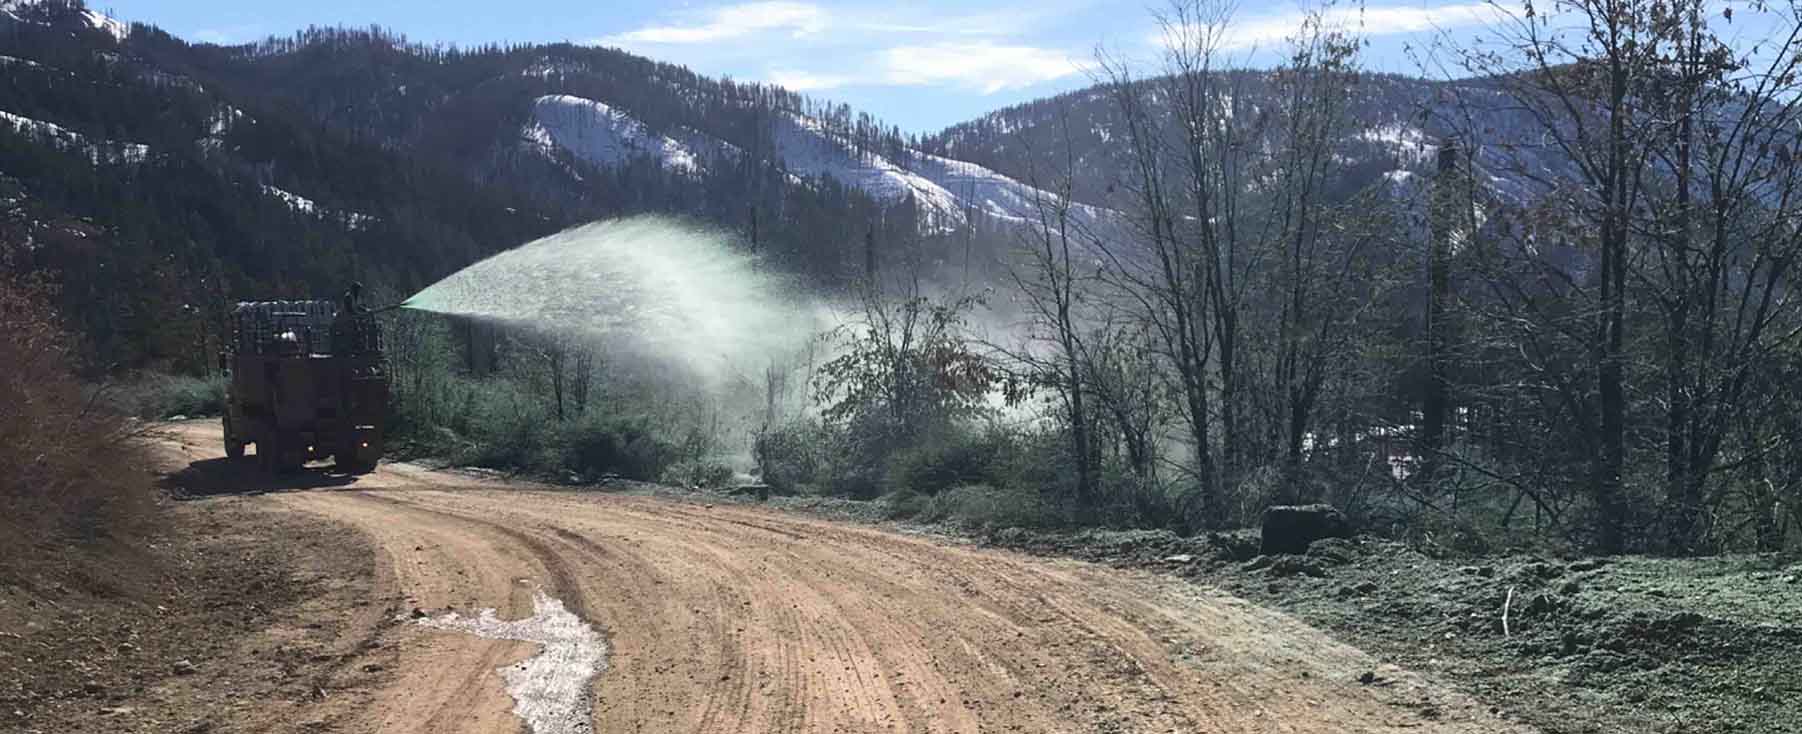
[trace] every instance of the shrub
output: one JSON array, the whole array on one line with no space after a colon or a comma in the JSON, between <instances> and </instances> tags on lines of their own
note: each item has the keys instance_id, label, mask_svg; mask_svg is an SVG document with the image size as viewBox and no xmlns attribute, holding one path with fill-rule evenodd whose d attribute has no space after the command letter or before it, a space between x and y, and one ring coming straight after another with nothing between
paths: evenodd
<instances>
[{"instance_id":1,"label":"shrub","mask_svg":"<svg viewBox=\"0 0 1802 734\"><path fill-rule=\"evenodd\" d=\"M732 467L723 463L701 459L677 461L662 473L661 481L666 484L688 487L715 488L723 487L731 483L736 474Z\"/></svg>"},{"instance_id":2,"label":"shrub","mask_svg":"<svg viewBox=\"0 0 1802 734\"><path fill-rule=\"evenodd\" d=\"M977 484L1001 484L1007 479L1002 463L1005 441L996 433L973 436L961 431L946 431L916 446L897 450L887 458L883 484L889 492L910 491L933 495L954 486Z\"/></svg>"},{"instance_id":3,"label":"shrub","mask_svg":"<svg viewBox=\"0 0 1802 734\"><path fill-rule=\"evenodd\" d=\"M504 381L492 381L484 385L485 389L472 392L466 436L471 439L464 453L453 458L462 463L491 468L524 471L544 471L556 468L557 463L551 434L555 421L533 400L516 386Z\"/></svg>"},{"instance_id":4,"label":"shrub","mask_svg":"<svg viewBox=\"0 0 1802 734\"><path fill-rule=\"evenodd\" d=\"M951 488L933 497L918 517L929 522L944 522L969 530L985 530L1009 527L1036 528L1052 527L1060 524L1055 513L1035 491L1016 489L1010 490L981 485L965 485Z\"/></svg>"},{"instance_id":5,"label":"shrub","mask_svg":"<svg viewBox=\"0 0 1802 734\"><path fill-rule=\"evenodd\" d=\"M828 445L836 443L827 429L817 422L807 419L800 419L768 428L756 437L753 446L753 455L760 477L764 483L781 492L799 492L802 487L817 485L822 478L827 460Z\"/></svg>"},{"instance_id":6,"label":"shrub","mask_svg":"<svg viewBox=\"0 0 1802 734\"><path fill-rule=\"evenodd\" d=\"M562 467L590 477L610 473L636 480L652 481L662 476L675 460L678 450L674 444L656 435L645 420L610 418L582 420L564 428Z\"/></svg>"},{"instance_id":7,"label":"shrub","mask_svg":"<svg viewBox=\"0 0 1802 734\"><path fill-rule=\"evenodd\" d=\"M0 250L0 366L0 452L0 573L17 570L16 564L59 557L66 540L89 542L104 538L130 538L146 524L154 508L142 448L126 422L117 414L97 405L72 370L75 351L48 304L48 289L36 281L9 274L4 250Z\"/></svg>"},{"instance_id":8,"label":"shrub","mask_svg":"<svg viewBox=\"0 0 1802 734\"><path fill-rule=\"evenodd\" d=\"M151 420L181 416L186 417L217 416L223 414L226 403L226 378L217 376L199 377L181 375L147 374L121 388L115 402L123 413Z\"/></svg>"},{"instance_id":9,"label":"shrub","mask_svg":"<svg viewBox=\"0 0 1802 734\"><path fill-rule=\"evenodd\" d=\"M878 501L883 517L894 520L913 518L926 512L931 502L931 497L909 490L900 490L883 496Z\"/></svg>"}]
</instances>

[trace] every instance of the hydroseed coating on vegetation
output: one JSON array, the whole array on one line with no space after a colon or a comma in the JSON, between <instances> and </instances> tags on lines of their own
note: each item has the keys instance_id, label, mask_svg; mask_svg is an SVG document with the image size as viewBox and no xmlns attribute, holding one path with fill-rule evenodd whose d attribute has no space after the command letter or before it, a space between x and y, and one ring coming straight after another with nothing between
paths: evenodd
<instances>
[{"instance_id":1,"label":"hydroseed coating on vegetation","mask_svg":"<svg viewBox=\"0 0 1802 734\"><path fill-rule=\"evenodd\" d=\"M593 703L589 683L606 668L606 643L588 623L566 610L562 602L539 591L534 596L532 617L512 621L499 619L494 609L485 609L471 619L453 611L437 618L420 619L419 624L437 629L463 632L489 639L525 641L543 646L540 652L523 663L503 666L499 670L515 703L514 711L533 734L585 734L592 731Z\"/></svg>"}]
</instances>

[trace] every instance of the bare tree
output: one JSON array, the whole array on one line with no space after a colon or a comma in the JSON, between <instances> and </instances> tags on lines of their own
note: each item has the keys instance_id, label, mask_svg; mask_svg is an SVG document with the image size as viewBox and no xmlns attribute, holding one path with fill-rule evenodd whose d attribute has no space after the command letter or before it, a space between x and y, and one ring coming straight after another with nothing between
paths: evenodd
<instances>
[{"instance_id":1,"label":"bare tree","mask_svg":"<svg viewBox=\"0 0 1802 734\"><path fill-rule=\"evenodd\" d=\"M1641 205L1649 147L1660 122L1639 106L1659 61L1654 0L1559 0L1556 13L1540 15L1530 3L1497 32L1503 40L1502 48L1469 52L1464 59L1468 72L1495 81L1516 113L1527 119L1533 133L1503 144L1515 155L1510 172L1555 194L1545 198L1553 214L1577 229L1570 234L1581 240L1593 236L1597 262L1590 282L1573 283L1569 294L1591 302L1580 314L1589 322L1589 361L1593 367L1597 398L1593 408L1572 399L1573 415L1596 439L1589 483L1595 510L1597 549L1611 553L1624 549L1627 512L1622 491L1626 457L1627 283L1633 215ZM1550 152L1569 163L1550 174L1531 163L1534 155Z\"/></svg>"},{"instance_id":2,"label":"bare tree","mask_svg":"<svg viewBox=\"0 0 1802 734\"><path fill-rule=\"evenodd\" d=\"M1088 369L1078 302L1089 287L1078 261L1082 256L1080 223L1073 220L1073 155L1068 133L1067 109L1062 109L1058 123L1066 161L1050 182L1036 168L1030 172L1033 221L1020 237L1024 266L1010 269L1010 275L1027 308L1028 330L1033 343L1011 353L1014 361L1025 364L1035 383L1049 387L1059 396L1067 414L1072 455L1077 473L1076 500L1085 507L1097 499L1097 454L1092 434L1093 419L1089 405ZM1035 347L1046 343L1052 350L1048 356Z\"/></svg>"}]
</instances>

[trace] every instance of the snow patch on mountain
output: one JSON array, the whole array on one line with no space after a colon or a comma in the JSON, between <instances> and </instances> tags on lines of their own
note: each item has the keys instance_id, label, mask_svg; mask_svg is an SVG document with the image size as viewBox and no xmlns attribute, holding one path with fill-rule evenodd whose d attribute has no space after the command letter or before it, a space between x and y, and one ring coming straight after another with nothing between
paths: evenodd
<instances>
[{"instance_id":1,"label":"snow patch on mountain","mask_svg":"<svg viewBox=\"0 0 1802 734\"><path fill-rule=\"evenodd\" d=\"M791 113L777 116L772 130L777 156L790 172L806 177L826 177L859 189L880 200L897 201L912 195L924 206L954 212L961 211L955 196L929 179L909 171L872 152L857 152L850 143L827 131L819 121Z\"/></svg>"},{"instance_id":2,"label":"snow patch on mountain","mask_svg":"<svg viewBox=\"0 0 1802 734\"><path fill-rule=\"evenodd\" d=\"M879 200L893 203L912 198L920 208L926 228L941 231L965 225L973 212L1004 221L1021 222L1036 219L1036 201L1054 201L1054 196L981 166L963 161L906 149L893 159L857 146L816 119L787 112L771 120L772 160L778 161L794 180L827 179L858 189ZM712 160L738 158L744 151L726 142L686 128L657 133L622 109L597 101L569 95L548 95L534 101L532 118L521 131L521 139L528 145L552 156L563 150L584 161L603 166L616 165L641 156L651 156L667 169L685 172L702 171ZM1102 209L1078 204L1072 209L1077 217L1093 221L1103 215Z\"/></svg>"},{"instance_id":3,"label":"snow patch on mountain","mask_svg":"<svg viewBox=\"0 0 1802 734\"><path fill-rule=\"evenodd\" d=\"M318 209L316 203L312 200L270 185L264 185L260 188L264 194L280 200L295 212L306 214L315 214Z\"/></svg>"},{"instance_id":4,"label":"snow patch on mountain","mask_svg":"<svg viewBox=\"0 0 1802 734\"><path fill-rule=\"evenodd\" d=\"M264 194L282 202L290 209L298 213L338 223L350 231L362 231L379 219L371 215L348 211L339 211L322 208L313 200L271 185L262 185L261 189Z\"/></svg>"},{"instance_id":5,"label":"snow patch on mountain","mask_svg":"<svg viewBox=\"0 0 1802 734\"><path fill-rule=\"evenodd\" d=\"M522 132L523 139L548 151L561 148L586 161L600 165L616 165L638 157L651 156L667 169L686 172L697 171L700 165L696 152L684 143L652 131L637 119L604 103L570 95L549 95L537 99L534 104L533 119Z\"/></svg>"},{"instance_id":6,"label":"snow patch on mountain","mask_svg":"<svg viewBox=\"0 0 1802 734\"><path fill-rule=\"evenodd\" d=\"M130 36L130 25L93 10L83 10L83 18L90 27L108 34L118 41L123 41ZM30 23L42 23L26 17L41 4L41 0L0 0L0 15L17 22Z\"/></svg>"},{"instance_id":7,"label":"snow patch on mountain","mask_svg":"<svg viewBox=\"0 0 1802 734\"><path fill-rule=\"evenodd\" d=\"M928 227L940 229L967 224L970 211L1009 222L1023 222L1037 218L1036 202L1053 202L1057 197L976 164L907 149L897 162L870 151L859 152L848 140L825 129L819 121L792 114L778 118L773 132L778 156L791 172L807 176L824 176L858 188L880 200L893 202L912 196L922 209ZM1078 204L1072 210L1080 218L1095 219L1103 210Z\"/></svg>"},{"instance_id":8,"label":"snow patch on mountain","mask_svg":"<svg viewBox=\"0 0 1802 734\"><path fill-rule=\"evenodd\" d=\"M87 10L83 12L89 24L94 28L105 32L112 36L118 41L123 41L130 36L130 25L93 10Z\"/></svg>"},{"instance_id":9,"label":"snow patch on mountain","mask_svg":"<svg viewBox=\"0 0 1802 734\"><path fill-rule=\"evenodd\" d=\"M0 124L5 124L21 135L30 136L47 145L61 150L83 152L93 164L112 163L136 164L148 159L149 147L143 144L108 141L92 141L84 135L52 123L38 120L0 110Z\"/></svg>"},{"instance_id":10,"label":"snow patch on mountain","mask_svg":"<svg viewBox=\"0 0 1802 734\"><path fill-rule=\"evenodd\" d=\"M1391 122L1364 129L1357 133L1356 138L1383 147L1394 155L1397 160L1409 166L1421 165L1426 162L1438 144L1438 140L1430 139L1426 132L1417 127L1399 122Z\"/></svg>"}]
</instances>

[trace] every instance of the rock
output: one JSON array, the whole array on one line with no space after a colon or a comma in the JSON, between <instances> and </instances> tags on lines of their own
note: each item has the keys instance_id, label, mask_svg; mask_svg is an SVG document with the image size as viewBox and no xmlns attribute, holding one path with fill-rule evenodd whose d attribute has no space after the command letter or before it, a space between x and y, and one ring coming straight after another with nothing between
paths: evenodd
<instances>
[{"instance_id":1,"label":"rock","mask_svg":"<svg viewBox=\"0 0 1802 734\"><path fill-rule=\"evenodd\" d=\"M1358 546L1354 541L1342 538L1332 537L1314 541L1309 545L1306 556L1326 565L1344 565L1354 561L1360 556Z\"/></svg>"},{"instance_id":2,"label":"rock","mask_svg":"<svg viewBox=\"0 0 1802 734\"><path fill-rule=\"evenodd\" d=\"M1261 570L1270 566L1275 560L1274 556L1260 555L1243 564L1243 569L1249 571Z\"/></svg>"},{"instance_id":3,"label":"rock","mask_svg":"<svg viewBox=\"0 0 1802 734\"><path fill-rule=\"evenodd\" d=\"M173 673L177 675L192 675L198 671L197 667L190 661L186 659L182 659L174 662L171 667Z\"/></svg>"},{"instance_id":4,"label":"rock","mask_svg":"<svg viewBox=\"0 0 1802 734\"><path fill-rule=\"evenodd\" d=\"M1585 572L1597 570L1607 565L1609 561L1604 558L1593 558L1576 561L1568 564L1567 568L1572 572Z\"/></svg>"},{"instance_id":5,"label":"rock","mask_svg":"<svg viewBox=\"0 0 1802 734\"><path fill-rule=\"evenodd\" d=\"M1195 561L1195 556L1191 554L1179 554L1166 557L1162 560L1167 563L1180 564L1187 564Z\"/></svg>"},{"instance_id":6,"label":"rock","mask_svg":"<svg viewBox=\"0 0 1802 734\"><path fill-rule=\"evenodd\" d=\"M1510 575L1514 578L1522 581L1549 580L1563 575L1565 569L1543 562L1531 562L1523 565L1514 570Z\"/></svg>"},{"instance_id":7,"label":"rock","mask_svg":"<svg viewBox=\"0 0 1802 734\"><path fill-rule=\"evenodd\" d=\"M1575 595L1581 591L1583 585L1578 581L1574 579L1567 581L1560 586L1559 592L1566 595Z\"/></svg>"},{"instance_id":8,"label":"rock","mask_svg":"<svg viewBox=\"0 0 1802 734\"><path fill-rule=\"evenodd\" d=\"M1353 534L1351 524L1337 508L1323 504L1300 506L1275 506L1265 509L1262 518L1261 553L1265 555L1282 554L1304 555L1313 542L1326 538L1351 538Z\"/></svg>"},{"instance_id":9,"label":"rock","mask_svg":"<svg viewBox=\"0 0 1802 734\"><path fill-rule=\"evenodd\" d=\"M1365 685L1370 685L1375 683L1377 679L1376 674L1372 671L1366 671L1358 677L1358 682Z\"/></svg>"},{"instance_id":10,"label":"rock","mask_svg":"<svg viewBox=\"0 0 1802 734\"><path fill-rule=\"evenodd\" d=\"M1545 594L1535 594L1529 599L1525 609L1529 615L1542 615L1550 611L1555 607L1556 603L1551 597Z\"/></svg>"},{"instance_id":11,"label":"rock","mask_svg":"<svg viewBox=\"0 0 1802 734\"><path fill-rule=\"evenodd\" d=\"M1574 631L1565 631L1561 637L1560 644L1560 648L1563 655L1572 655L1578 652L1583 642L1582 638Z\"/></svg>"},{"instance_id":12,"label":"rock","mask_svg":"<svg viewBox=\"0 0 1802 734\"><path fill-rule=\"evenodd\" d=\"M422 609L414 607L410 615L415 619L423 619L429 615Z\"/></svg>"},{"instance_id":13,"label":"rock","mask_svg":"<svg viewBox=\"0 0 1802 734\"><path fill-rule=\"evenodd\" d=\"M1316 561L1310 558L1297 558L1293 556L1279 556L1269 565L1268 574L1274 577L1305 576L1316 578L1322 578L1327 576L1325 569Z\"/></svg>"},{"instance_id":14,"label":"rock","mask_svg":"<svg viewBox=\"0 0 1802 734\"><path fill-rule=\"evenodd\" d=\"M1797 574L1790 574L1782 578L1784 583L1793 585L1802 581L1802 577Z\"/></svg>"},{"instance_id":15,"label":"rock","mask_svg":"<svg viewBox=\"0 0 1802 734\"><path fill-rule=\"evenodd\" d=\"M1215 558L1223 562L1241 562L1249 560L1259 555L1259 542L1245 535L1233 534L1210 533L1206 541L1207 546L1211 548Z\"/></svg>"},{"instance_id":16,"label":"rock","mask_svg":"<svg viewBox=\"0 0 1802 734\"><path fill-rule=\"evenodd\" d=\"M377 673L381 672L386 668L379 664L372 663L362 666L362 671L366 673Z\"/></svg>"}]
</instances>

